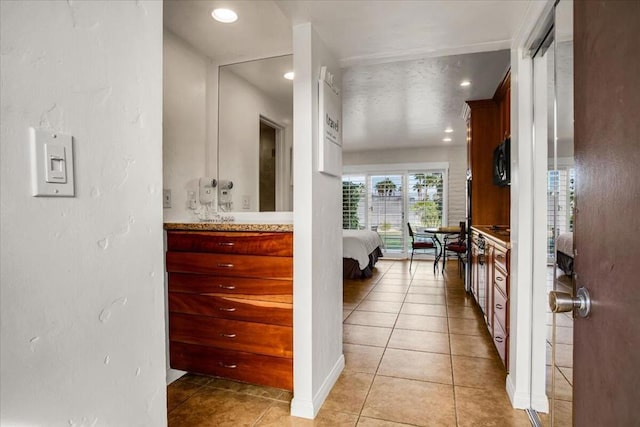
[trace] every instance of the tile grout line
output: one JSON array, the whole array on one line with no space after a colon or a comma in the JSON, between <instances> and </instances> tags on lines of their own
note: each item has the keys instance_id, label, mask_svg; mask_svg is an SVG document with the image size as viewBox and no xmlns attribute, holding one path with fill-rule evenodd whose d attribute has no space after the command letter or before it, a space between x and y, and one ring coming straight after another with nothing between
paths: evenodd
<instances>
[{"instance_id":1,"label":"tile grout line","mask_svg":"<svg viewBox=\"0 0 640 427\"><path fill-rule=\"evenodd\" d=\"M389 342L392 336L395 329L395 325L397 324L397 320L400 314L400 310L402 309L402 304L400 308L400 309L396 315L396 319L393 326L391 328L391 333L390 333L379 361L377 365L370 384L362 404L359 411L358 416L357 423L359 423L360 418L362 415L363 410L377 376L378 376L378 371L388 347ZM410 285L404 293L404 298L402 303L403 304L409 289ZM385 272L382 277L384 277ZM410 279L410 284L412 279ZM384 421L389 421L388 419Z\"/></svg>"},{"instance_id":2,"label":"tile grout line","mask_svg":"<svg viewBox=\"0 0 640 427\"><path fill-rule=\"evenodd\" d=\"M449 306L448 304L449 300L449 296L447 291L449 287L445 281L445 303L447 318L447 326L449 343L451 370L452 391L453 395L454 419L455 417L456 426L459 426L459 421L457 404L456 389L455 379L454 372L454 366L452 350L451 335L450 321L449 312ZM444 274L444 268L443 270L443 276Z\"/></svg>"}]
</instances>

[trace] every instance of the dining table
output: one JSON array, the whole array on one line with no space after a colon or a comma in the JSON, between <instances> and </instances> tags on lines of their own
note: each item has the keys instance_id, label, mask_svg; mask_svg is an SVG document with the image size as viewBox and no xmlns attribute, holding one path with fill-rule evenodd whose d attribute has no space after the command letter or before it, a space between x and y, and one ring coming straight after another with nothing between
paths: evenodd
<instances>
[{"instance_id":1,"label":"dining table","mask_svg":"<svg viewBox=\"0 0 640 427\"><path fill-rule=\"evenodd\" d=\"M422 237L427 237L433 240L435 248L435 257L434 264L435 266L444 255L444 248L445 240L448 235L455 235L461 233L461 229L460 226L440 226L438 227L427 227L423 228L421 227L417 229L418 233L416 233ZM444 268L444 262L443 264L443 270Z\"/></svg>"}]
</instances>

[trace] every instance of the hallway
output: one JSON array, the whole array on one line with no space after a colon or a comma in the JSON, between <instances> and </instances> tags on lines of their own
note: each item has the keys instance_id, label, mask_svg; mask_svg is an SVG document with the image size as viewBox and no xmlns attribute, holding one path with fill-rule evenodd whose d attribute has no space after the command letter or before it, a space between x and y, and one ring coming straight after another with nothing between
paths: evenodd
<instances>
[{"instance_id":1,"label":"hallway","mask_svg":"<svg viewBox=\"0 0 640 427\"><path fill-rule=\"evenodd\" d=\"M344 353L347 365L315 421L293 418L288 415L291 394L285 391L190 375L168 386L169 426L313 426L434 426L530 426L529 421L524 411L512 409L505 390L505 373L479 310L465 291L455 262L447 263L447 273L434 275L432 262L415 262L410 274L408 262L381 259L371 280L344 281Z\"/></svg>"}]
</instances>

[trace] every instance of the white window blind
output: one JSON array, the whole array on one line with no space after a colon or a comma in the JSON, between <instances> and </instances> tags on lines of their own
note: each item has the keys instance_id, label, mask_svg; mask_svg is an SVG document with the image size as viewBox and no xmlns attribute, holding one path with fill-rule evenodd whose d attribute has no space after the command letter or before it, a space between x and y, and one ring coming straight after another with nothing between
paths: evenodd
<instances>
[{"instance_id":1,"label":"white window blind","mask_svg":"<svg viewBox=\"0 0 640 427\"><path fill-rule=\"evenodd\" d=\"M548 171L548 186L547 190L548 194L547 207L547 256L550 263L555 259L555 240L559 234L573 231L573 220L575 193L575 170L572 168L553 170Z\"/></svg>"},{"instance_id":2,"label":"white window blind","mask_svg":"<svg viewBox=\"0 0 640 427\"><path fill-rule=\"evenodd\" d=\"M410 241L406 224L410 222L415 231L421 227L438 227L446 223L447 190L446 192L447 169L387 170L378 167L371 170L360 169L356 172L344 174L342 179L343 187L343 229L365 229L377 231L385 244L385 252L406 253Z\"/></svg>"}]
</instances>

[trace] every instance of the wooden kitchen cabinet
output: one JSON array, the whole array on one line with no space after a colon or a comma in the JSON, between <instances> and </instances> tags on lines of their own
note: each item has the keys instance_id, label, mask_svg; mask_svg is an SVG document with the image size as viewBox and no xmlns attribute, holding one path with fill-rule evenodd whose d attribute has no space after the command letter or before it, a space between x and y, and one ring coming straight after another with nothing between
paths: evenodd
<instances>
[{"instance_id":1,"label":"wooden kitchen cabinet","mask_svg":"<svg viewBox=\"0 0 640 427\"><path fill-rule=\"evenodd\" d=\"M507 73L491 99L475 100L466 101L464 114L467 124L467 177L470 181L470 198L467 202L471 221L470 225L510 225L510 187L501 187L493 184L493 150L510 135L510 72Z\"/></svg>"},{"instance_id":2,"label":"wooden kitchen cabinet","mask_svg":"<svg viewBox=\"0 0 640 427\"><path fill-rule=\"evenodd\" d=\"M472 227L471 238L471 290L474 297L483 312L486 324L503 363L508 370L509 325L509 257L510 253L509 234L506 230L494 230L490 227Z\"/></svg>"},{"instance_id":3,"label":"wooden kitchen cabinet","mask_svg":"<svg viewBox=\"0 0 640 427\"><path fill-rule=\"evenodd\" d=\"M293 386L293 325L292 302L293 260L292 232L236 232L168 230L166 262L168 277L169 333L170 361L172 368L238 380L246 382L292 390Z\"/></svg>"}]
</instances>

